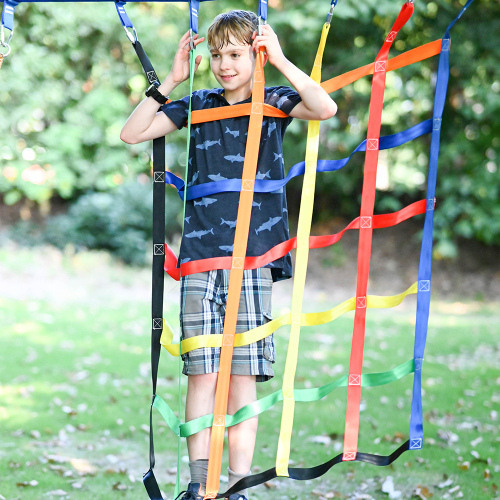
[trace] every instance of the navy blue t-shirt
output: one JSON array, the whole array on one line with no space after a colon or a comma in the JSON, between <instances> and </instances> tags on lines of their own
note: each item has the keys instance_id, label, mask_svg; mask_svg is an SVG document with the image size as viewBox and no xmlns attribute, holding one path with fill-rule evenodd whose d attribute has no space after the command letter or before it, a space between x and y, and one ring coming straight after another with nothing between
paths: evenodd
<instances>
[{"instance_id":1,"label":"navy blue t-shirt","mask_svg":"<svg viewBox=\"0 0 500 500\"><path fill-rule=\"evenodd\" d=\"M233 178L241 179L246 145L249 115L193 125L191 137L188 172L188 187L198 184ZM185 226L179 256L180 263L202 259L232 255L240 192L226 192L188 201L186 205ZM276 245L289 239L288 218L285 190L281 189L272 193L255 193L254 197L247 251L247 256L260 256ZM284 163L282 145L285 130L293 118L277 118L264 116L256 178L278 180L284 178ZM264 102L281 110L287 114L301 101L300 94L288 87L266 87ZM223 89L194 91L192 101L192 111L230 105L223 95ZM180 129L187 124L189 97L165 104L161 109ZM274 281L290 278L292 273L291 256L287 255L264 266L271 268ZM252 102L250 98L237 104Z\"/></svg>"}]
</instances>

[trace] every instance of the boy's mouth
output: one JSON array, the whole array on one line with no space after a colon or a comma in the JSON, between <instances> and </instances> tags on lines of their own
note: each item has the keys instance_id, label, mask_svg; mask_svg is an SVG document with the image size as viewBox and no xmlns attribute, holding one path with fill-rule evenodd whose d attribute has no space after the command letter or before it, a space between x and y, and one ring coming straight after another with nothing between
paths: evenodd
<instances>
[{"instance_id":1,"label":"boy's mouth","mask_svg":"<svg viewBox=\"0 0 500 500\"><path fill-rule=\"evenodd\" d=\"M228 81L237 75L235 74L231 75L221 75L221 77L224 81Z\"/></svg>"}]
</instances>

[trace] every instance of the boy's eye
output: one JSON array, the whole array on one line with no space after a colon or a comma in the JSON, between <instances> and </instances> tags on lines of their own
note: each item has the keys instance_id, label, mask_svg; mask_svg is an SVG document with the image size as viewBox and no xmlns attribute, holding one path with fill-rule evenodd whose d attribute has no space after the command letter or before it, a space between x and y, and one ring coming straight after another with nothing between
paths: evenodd
<instances>
[{"instance_id":1,"label":"boy's eye","mask_svg":"<svg viewBox=\"0 0 500 500\"><path fill-rule=\"evenodd\" d=\"M219 56L219 54L212 54L212 58L218 58Z\"/></svg>"},{"instance_id":2,"label":"boy's eye","mask_svg":"<svg viewBox=\"0 0 500 500\"><path fill-rule=\"evenodd\" d=\"M235 53L231 55L234 57L235 58L240 57L240 54Z\"/></svg>"}]
</instances>

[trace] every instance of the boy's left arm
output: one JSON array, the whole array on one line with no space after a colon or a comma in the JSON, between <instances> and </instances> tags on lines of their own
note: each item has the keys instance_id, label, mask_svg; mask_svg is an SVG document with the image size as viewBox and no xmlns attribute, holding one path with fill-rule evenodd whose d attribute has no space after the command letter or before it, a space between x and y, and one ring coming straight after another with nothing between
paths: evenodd
<instances>
[{"instance_id":1,"label":"boy's left arm","mask_svg":"<svg viewBox=\"0 0 500 500\"><path fill-rule=\"evenodd\" d=\"M337 111L337 105L323 89L320 85L315 82L286 58L283 53L277 36L269 24L262 25L262 34L260 37L254 32L252 48L257 51L260 47L264 47L269 62L279 70L288 80L297 91L303 101L296 105L290 113L290 117L306 120L325 120L334 116Z\"/></svg>"}]
</instances>

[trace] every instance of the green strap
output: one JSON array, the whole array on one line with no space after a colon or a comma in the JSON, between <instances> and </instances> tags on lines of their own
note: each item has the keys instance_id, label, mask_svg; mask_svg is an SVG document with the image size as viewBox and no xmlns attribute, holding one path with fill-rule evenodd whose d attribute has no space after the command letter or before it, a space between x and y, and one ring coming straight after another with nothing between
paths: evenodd
<instances>
[{"instance_id":1,"label":"green strap","mask_svg":"<svg viewBox=\"0 0 500 500\"><path fill-rule=\"evenodd\" d=\"M163 403L161 413L164 419L166 414L169 420L166 419L167 424L178 436L177 469L175 489L174 494L174 498L178 497L180 493L181 448L182 444L181 437L183 437L179 431L181 424L180 420L182 411L181 379L182 375L181 346L179 341L178 372L179 383L178 396L178 413L179 415L178 419L165 402L161 399L157 404ZM192 99L195 64L195 48L190 51L190 72L189 85L190 87L189 98L188 121L187 128L186 163L184 185L187 186L191 131L191 119ZM184 195L182 226L184 231L187 195L186 197L187 187ZM154 404L156 404L158 396L155 396L155 400Z\"/></svg>"},{"instance_id":2,"label":"green strap","mask_svg":"<svg viewBox=\"0 0 500 500\"><path fill-rule=\"evenodd\" d=\"M164 400L157 394L153 405L160 413L172 431L177 435L183 437L187 437L213 425L213 414L207 415L182 424ZM226 416L226 427L230 427L262 413L278 402L283 400L282 391L278 391L244 407L234 414ZM361 387L371 387L384 385L399 380L409 374L414 372L414 360L412 359L387 372L368 374L361 374ZM319 400L328 395L335 389L339 387L348 387L348 376L344 375L335 381L318 388L306 389L294 389L294 396L296 402L311 402Z\"/></svg>"}]
</instances>

